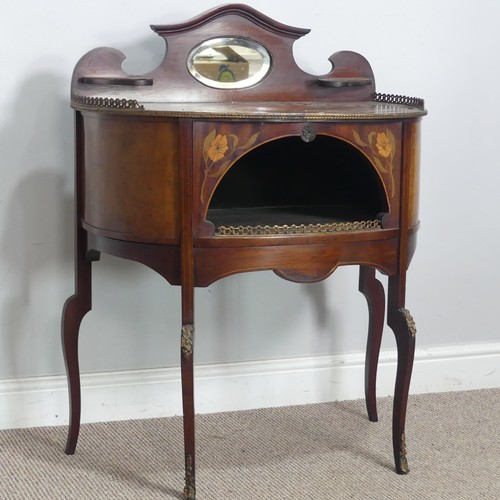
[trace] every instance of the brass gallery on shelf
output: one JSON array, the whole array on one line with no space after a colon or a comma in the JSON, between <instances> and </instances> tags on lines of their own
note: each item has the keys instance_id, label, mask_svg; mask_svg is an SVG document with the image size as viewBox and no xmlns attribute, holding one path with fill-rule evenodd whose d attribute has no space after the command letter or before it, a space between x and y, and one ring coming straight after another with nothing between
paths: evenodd
<instances>
[{"instance_id":1,"label":"brass gallery on shelf","mask_svg":"<svg viewBox=\"0 0 500 500\"><path fill-rule=\"evenodd\" d=\"M125 55L116 49L97 48L84 55L75 67L71 87L76 135L75 294L68 298L63 308L62 337L70 397L70 419L65 453L74 454L79 436L81 399L78 347L80 323L92 306L92 273L101 252L142 263L181 290L180 347L185 475L184 498L192 500L196 497L196 470L194 384L195 323L194 290L231 275L252 271L272 271L289 282L312 283L328 278L339 265L359 265L359 291L366 297L369 313L365 389L368 418L377 422L376 374L385 317L396 338L398 354L392 430L393 457L397 473L407 474L405 420L417 328L405 304L406 273L415 250L419 219L419 175L421 120L426 113L422 99L377 93L372 68L362 55L349 51L335 52L329 59L333 68L319 77L302 72L293 58L293 42L310 31L282 24L243 4L221 6L183 23L151 26L166 41L167 54L158 68L143 76L130 76L121 69ZM388 277L387 295L377 276L376 271ZM203 325L196 325L198 334L203 334Z\"/></svg>"},{"instance_id":2,"label":"brass gallery on shelf","mask_svg":"<svg viewBox=\"0 0 500 500\"><path fill-rule=\"evenodd\" d=\"M323 233L332 233L346 231L351 231L375 229L381 228L381 223L377 220L371 221L363 221L320 224L283 225L263 226L259 225L253 226L219 226L214 234L217 236L234 236L277 235L312 234Z\"/></svg>"}]
</instances>

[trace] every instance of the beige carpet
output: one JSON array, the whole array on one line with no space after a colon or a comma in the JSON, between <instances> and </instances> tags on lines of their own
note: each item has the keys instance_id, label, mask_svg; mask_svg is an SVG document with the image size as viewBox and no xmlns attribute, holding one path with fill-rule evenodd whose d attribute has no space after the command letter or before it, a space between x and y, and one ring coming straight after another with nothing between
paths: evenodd
<instances>
[{"instance_id":1,"label":"beige carpet","mask_svg":"<svg viewBox=\"0 0 500 500\"><path fill-rule=\"evenodd\" d=\"M353 401L198 416L197 421L198 466L197 483L199 500L318 499L451 499L500 499L500 389L454 393L410 396L407 421L407 443L410 474L398 477L393 471L390 429L391 398L379 399L379 423L367 421L363 401ZM0 431L0 496L1 500L28 499L59 500L78 499L180 499L183 485L181 418L147 420L84 425L76 454L70 458L63 454L66 427Z\"/></svg>"}]
</instances>

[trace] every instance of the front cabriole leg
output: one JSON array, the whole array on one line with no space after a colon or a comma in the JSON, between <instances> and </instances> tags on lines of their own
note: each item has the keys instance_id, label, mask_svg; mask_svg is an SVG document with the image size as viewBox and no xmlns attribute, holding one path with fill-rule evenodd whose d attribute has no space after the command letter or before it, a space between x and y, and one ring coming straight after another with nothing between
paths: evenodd
<instances>
[{"instance_id":1,"label":"front cabriole leg","mask_svg":"<svg viewBox=\"0 0 500 500\"><path fill-rule=\"evenodd\" d=\"M415 323L410 313L401 302L403 295L398 292L402 289L399 276L389 277L388 324L395 334L398 356L393 412L393 445L396 470L397 474L405 474L409 472L406 451L405 422L410 382L414 358L416 330Z\"/></svg>"},{"instance_id":2,"label":"front cabriole leg","mask_svg":"<svg viewBox=\"0 0 500 500\"><path fill-rule=\"evenodd\" d=\"M68 298L64 305L62 316L61 337L68 383L69 399L69 426L65 452L68 456L74 454L79 436L81 413L81 390L78 351L78 342L80 326L84 316L91 310L91 290L92 286L91 282L92 262L99 260L100 254L96 251L85 251L86 241L86 235L80 227L77 231L77 251L75 265L76 290L74 295Z\"/></svg>"},{"instance_id":3,"label":"front cabriole leg","mask_svg":"<svg viewBox=\"0 0 500 500\"><path fill-rule=\"evenodd\" d=\"M196 496L195 475L195 450L194 395L193 362L194 326L190 324L182 326L181 333L181 364L182 386L183 413L184 429L185 461L185 486L183 492L185 500L195 500Z\"/></svg>"},{"instance_id":4,"label":"front cabriole leg","mask_svg":"<svg viewBox=\"0 0 500 500\"><path fill-rule=\"evenodd\" d=\"M192 122L186 119L180 121L179 139L181 198L183 200L181 212L182 229L181 234L181 295L182 317L181 340L181 372L185 461L185 484L183 492L185 500L195 500L196 496L195 475L196 470L195 449L195 425L194 392L193 356L194 340L194 304L195 266L193 236L193 205L192 152L191 148L193 128Z\"/></svg>"}]
</instances>

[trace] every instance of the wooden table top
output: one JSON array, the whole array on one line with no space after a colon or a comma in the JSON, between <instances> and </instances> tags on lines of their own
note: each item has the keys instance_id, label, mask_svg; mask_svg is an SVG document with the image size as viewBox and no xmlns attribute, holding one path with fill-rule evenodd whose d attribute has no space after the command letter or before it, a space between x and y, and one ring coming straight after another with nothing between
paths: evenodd
<instances>
[{"instance_id":1,"label":"wooden table top","mask_svg":"<svg viewBox=\"0 0 500 500\"><path fill-rule=\"evenodd\" d=\"M103 105L97 100L90 100L85 103L73 102L72 106L76 109L83 111L87 110L132 115L211 119L291 120L308 120L315 121L338 120L394 120L416 118L426 115L427 111L419 107L400 104L371 101L347 102L243 102L233 103L173 102L149 102L145 103L137 102L131 107L109 106Z\"/></svg>"}]
</instances>

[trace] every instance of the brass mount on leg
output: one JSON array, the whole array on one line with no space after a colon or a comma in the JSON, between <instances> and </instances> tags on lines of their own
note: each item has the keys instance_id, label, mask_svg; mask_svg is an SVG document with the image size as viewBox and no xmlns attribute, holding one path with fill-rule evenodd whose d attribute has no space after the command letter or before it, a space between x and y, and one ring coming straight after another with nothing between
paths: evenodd
<instances>
[{"instance_id":1,"label":"brass mount on leg","mask_svg":"<svg viewBox=\"0 0 500 500\"><path fill-rule=\"evenodd\" d=\"M194 325L183 325L181 331L181 348L182 354L184 359L189 359L192 355L193 351L193 347Z\"/></svg>"},{"instance_id":2,"label":"brass mount on leg","mask_svg":"<svg viewBox=\"0 0 500 500\"><path fill-rule=\"evenodd\" d=\"M193 471L192 460L191 455L186 455L185 474L185 486L183 491L183 495L185 500L196 500L196 494L195 479Z\"/></svg>"}]
</instances>

